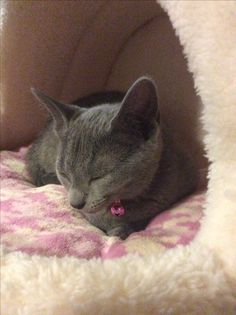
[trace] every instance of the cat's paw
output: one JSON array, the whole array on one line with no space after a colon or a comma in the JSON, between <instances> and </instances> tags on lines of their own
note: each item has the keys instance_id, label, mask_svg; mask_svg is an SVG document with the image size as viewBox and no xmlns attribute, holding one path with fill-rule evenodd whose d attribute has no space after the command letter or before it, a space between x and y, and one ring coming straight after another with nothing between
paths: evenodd
<instances>
[{"instance_id":1,"label":"cat's paw","mask_svg":"<svg viewBox=\"0 0 236 315\"><path fill-rule=\"evenodd\" d=\"M127 238L130 234L134 232L134 231L131 227L123 226L119 226L117 227L116 227L108 231L107 230L107 235L110 236L116 236L122 239L123 240Z\"/></svg>"}]
</instances>

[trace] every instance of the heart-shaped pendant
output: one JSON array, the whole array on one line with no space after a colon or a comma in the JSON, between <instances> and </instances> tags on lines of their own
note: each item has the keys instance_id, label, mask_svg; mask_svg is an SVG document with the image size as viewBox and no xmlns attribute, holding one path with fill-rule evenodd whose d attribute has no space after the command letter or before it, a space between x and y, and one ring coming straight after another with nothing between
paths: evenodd
<instances>
[{"instance_id":1,"label":"heart-shaped pendant","mask_svg":"<svg viewBox=\"0 0 236 315\"><path fill-rule=\"evenodd\" d=\"M111 211L112 215L119 216L123 216L125 214L125 210L120 201L120 200L113 202L111 206Z\"/></svg>"}]
</instances>

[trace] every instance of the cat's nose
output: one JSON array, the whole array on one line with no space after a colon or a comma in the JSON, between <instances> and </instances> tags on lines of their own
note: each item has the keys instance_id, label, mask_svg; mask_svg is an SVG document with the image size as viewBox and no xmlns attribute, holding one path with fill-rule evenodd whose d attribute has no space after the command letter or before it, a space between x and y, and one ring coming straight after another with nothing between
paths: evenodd
<instances>
[{"instance_id":1,"label":"cat's nose","mask_svg":"<svg viewBox=\"0 0 236 315\"><path fill-rule=\"evenodd\" d=\"M72 188L69 192L69 198L71 206L75 208L80 209L84 208L84 207L86 203L86 199L84 194L80 191L76 189Z\"/></svg>"},{"instance_id":2,"label":"cat's nose","mask_svg":"<svg viewBox=\"0 0 236 315\"><path fill-rule=\"evenodd\" d=\"M79 203L74 207L78 209L83 209L84 205L85 207L85 202L83 201Z\"/></svg>"},{"instance_id":3,"label":"cat's nose","mask_svg":"<svg viewBox=\"0 0 236 315\"><path fill-rule=\"evenodd\" d=\"M79 209L85 208L84 207L86 203L83 201L79 203L70 203L72 207Z\"/></svg>"}]
</instances>

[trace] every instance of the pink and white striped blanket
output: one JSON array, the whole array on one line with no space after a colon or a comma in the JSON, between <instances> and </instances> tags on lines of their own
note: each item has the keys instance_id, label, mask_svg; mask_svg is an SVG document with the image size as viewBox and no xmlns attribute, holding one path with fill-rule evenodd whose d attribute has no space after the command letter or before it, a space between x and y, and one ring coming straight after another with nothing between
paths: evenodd
<instances>
[{"instance_id":1,"label":"pink and white striped blanket","mask_svg":"<svg viewBox=\"0 0 236 315\"><path fill-rule=\"evenodd\" d=\"M27 149L22 147L18 152L2 151L1 156L1 242L8 251L19 251L31 254L51 256L55 255L60 256L66 255L89 259L96 257L107 259L120 257L128 253L133 253L141 255L147 255L172 248L179 244L188 244L194 237L198 231L203 211L202 207L205 197L205 193L200 191L176 204L170 209L155 217L145 230L131 235L124 241L114 237L107 237L103 232L91 225L79 215L74 216L67 200L66 193L63 187L58 185L48 185L37 188L32 185L26 170L24 157Z\"/></svg>"}]
</instances>

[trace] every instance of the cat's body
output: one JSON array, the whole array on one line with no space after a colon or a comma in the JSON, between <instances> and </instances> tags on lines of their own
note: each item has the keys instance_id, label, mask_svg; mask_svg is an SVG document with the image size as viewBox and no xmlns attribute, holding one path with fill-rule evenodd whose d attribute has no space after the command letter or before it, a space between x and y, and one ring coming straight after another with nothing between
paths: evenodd
<instances>
[{"instance_id":1,"label":"cat's body","mask_svg":"<svg viewBox=\"0 0 236 315\"><path fill-rule=\"evenodd\" d=\"M62 183L69 192L70 203L81 211L87 220L104 231L109 235L116 235L124 238L134 230L142 229L158 213L164 210L182 197L193 191L196 185L196 172L189 154L174 142L173 138L168 133L168 129L160 119L157 102L155 86L149 78L140 78L130 89L123 100L123 94L114 92L108 93L102 93L78 100L79 107L61 104L35 91L36 96L44 103L52 114L53 119L49 120L45 128L29 150L28 157L28 168L34 183L38 186L50 183ZM125 215L121 217L112 216L110 209L111 203L120 199L125 209Z\"/></svg>"}]
</instances>

